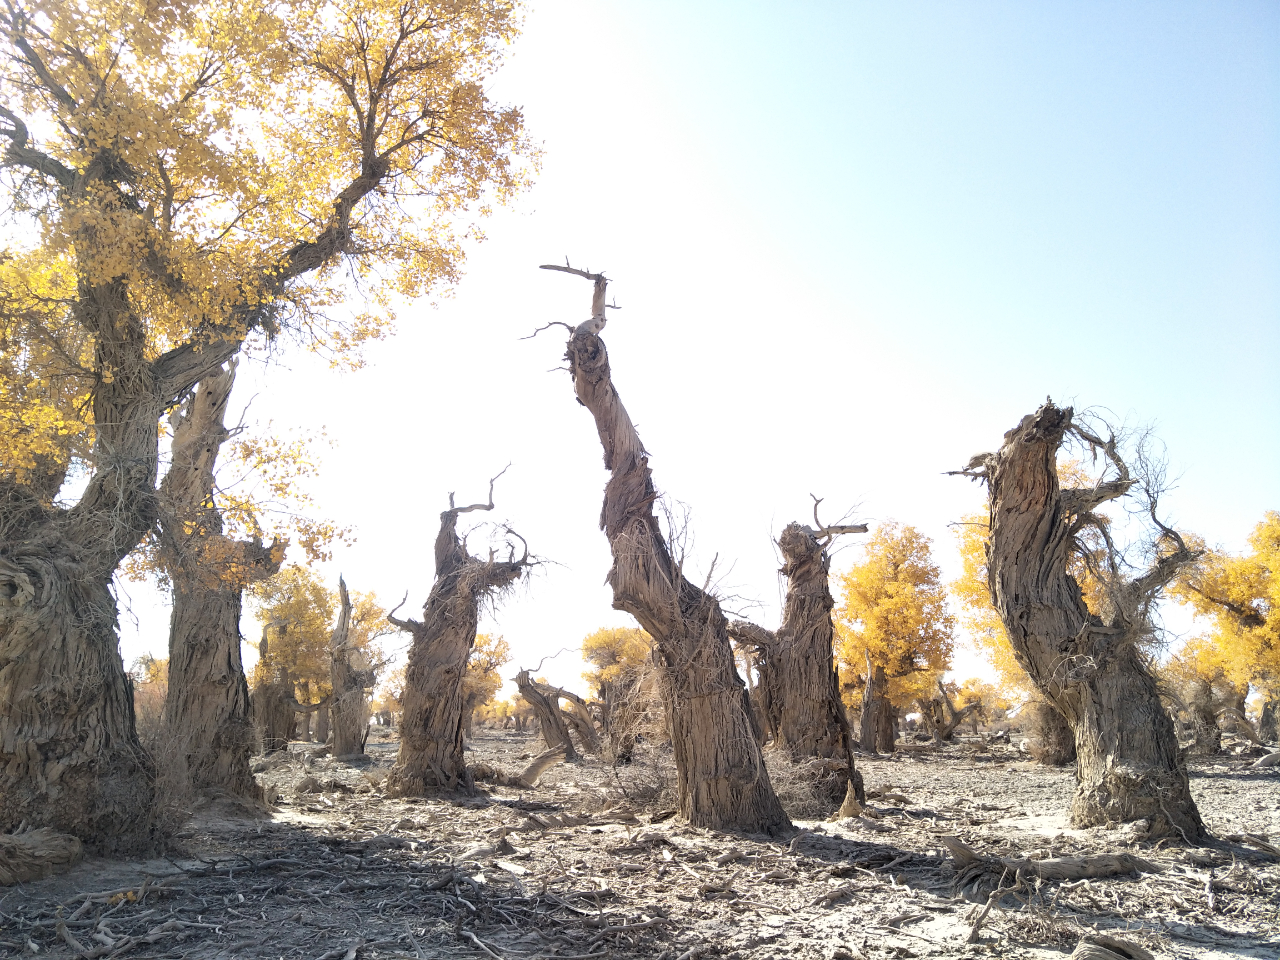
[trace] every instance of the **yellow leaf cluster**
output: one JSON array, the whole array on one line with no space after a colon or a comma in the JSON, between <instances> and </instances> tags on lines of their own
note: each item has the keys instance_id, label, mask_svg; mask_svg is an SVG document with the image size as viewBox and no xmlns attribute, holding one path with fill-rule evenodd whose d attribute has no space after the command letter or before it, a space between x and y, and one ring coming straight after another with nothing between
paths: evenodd
<instances>
[{"instance_id":1,"label":"yellow leaf cluster","mask_svg":"<svg viewBox=\"0 0 1280 960\"><path fill-rule=\"evenodd\" d=\"M637 676L642 672L652 649L652 638L640 627L627 628L601 628L588 635L582 642L581 655L591 668L581 675L594 691L603 683L609 683Z\"/></svg>"},{"instance_id":2,"label":"yellow leaf cluster","mask_svg":"<svg viewBox=\"0 0 1280 960\"><path fill-rule=\"evenodd\" d=\"M1210 670L1219 669L1236 684L1257 686L1269 699L1280 696L1280 513L1268 511L1249 536L1249 552L1236 556L1220 550L1209 550L1169 588L1172 595L1209 620L1213 630L1191 652L1190 664Z\"/></svg>"},{"instance_id":3,"label":"yellow leaf cluster","mask_svg":"<svg viewBox=\"0 0 1280 960\"><path fill-rule=\"evenodd\" d=\"M873 667L883 666L889 681L888 696L897 708L912 705L917 698L932 698L938 677L949 667L952 653L954 621L947 608L947 599L938 568L932 560L930 539L911 526L888 521L880 525L864 545L863 560L836 578L837 606L833 617L836 634L836 653L843 677L865 677L868 654ZM854 686L852 707L862 694Z\"/></svg>"},{"instance_id":4,"label":"yellow leaf cluster","mask_svg":"<svg viewBox=\"0 0 1280 960\"><path fill-rule=\"evenodd\" d=\"M499 672L500 668L511 660L510 646L503 637L480 633L476 638L468 659L463 681L464 695L469 699L474 698L477 706L488 704L501 688L503 680Z\"/></svg>"}]
</instances>

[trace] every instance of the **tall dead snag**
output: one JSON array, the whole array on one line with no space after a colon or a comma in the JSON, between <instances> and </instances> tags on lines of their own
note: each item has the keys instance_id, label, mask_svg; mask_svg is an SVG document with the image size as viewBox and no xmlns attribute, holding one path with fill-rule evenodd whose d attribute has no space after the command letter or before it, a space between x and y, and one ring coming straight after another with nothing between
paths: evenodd
<instances>
[{"instance_id":1,"label":"tall dead snag","mask_svg":"<svg viewBox=\"0 0 1280 960\"><path fill-rule=\"evenodd\" d=\"M369 707L368 692L376 683L377 675L364 652L349 641L349 634L352 606L345 581L339 577L340 613L330 640L332 697L328 710L333 732L333 756L338 757L363 756L368 735ZM318 732L317 739L324 743L325 737Z\"/></svg>"},{"instance_id":2,"label":"tall dead snag","mask_svg":"<svg viewBox=\"0 0 1280 960\"><path fill-rule=\"evenodd\" d=\"M565 718L558 706L559 690L547 687L533 679L528 670L521 670L515 678L520 695L530 707L539 722L542 736L549 750L564 747L564 759L568 762L577 760L579 756L570 736Z\"/></svg>"},{"instance_id":3,"label":"tall dead snag","mask_svg":"<svg viewBox=\"0 0 1280 960\"><path fill-rule=\"evenodd\" d=\"M251 696L252 715L260 737L263 753L287 749L293 730L295 714L292 706L294 687L286 666L272 655L269 634L274 627L281 635L288 629L288 621L275 621L264 625L261 639L258 645L259 665L256 671L257 681Z\"/></svg>"},{"instance_id":4,"label":"tall dead snag","mask_svg":"<svg viewBox=\"0 0 1280 960\"><path fill-rule=\"evenodd\" d=\"M677 806L679 815L698 827L776 834L791 826L772 788L751 723L745 688L735 669L726 620L716 599L684 578L659 527L652 505L658 497L640 438L612 383L606 347L598 335L605 322L605 276L565 267L552 267L593 281L592 317L574 329L566 353L578 400L593 414L609 474L600 523L611 545L613 563L608 578L614 594L614 606L633 615L654 640L662 695L667 710L677 772Z\"/></svg>"},{"instance_id":5,"label":"tall dead snag","mask_svg":"<svg viewBox=\"0 0 1280 960\"><path fill-rule=\"evenodd\" d=\"M937 683L938 695L926 701L922 699L917 700L917 705L921 712L921 716L934 738L935 744L940 745L953 739L955 730L967 719L981 711L982 705L981 701L974 702L957 709L940 678Z\"/></svg>"},{"instance_id":6,"label":"tall dead snag","mask_svg":"<svg viewBox=\"0 0 1280 960\"><path fill-rule=\"evenodd\" d=\"M737 642L755 647L761 700L773 738L796 758L838 756L843 749L848 757L849 723L839 694L838 679L833 663L834 631L831 616L834 603L828 584L830 558L826 549L836 535L867 532L865 525L823 526L817 519L817 505L815 501L816 529L794 522L785 527L778 541L784 560L781 570L787 581L782 625L776 633L736 621L730 624L730 634Z\"/></svg>"},{"instance_id":7,"label":"tall dead snag","mask_svg":"<svg viewBox=\"0 0 1280 960\"><path fill-rule=\"evenodd\" d=\"M1152 836L1205 837L1205 828L1191 796L1173 725L1136 645L1150 630L1150 607L1162 588L1196 555L1176 532L1157 519L1153 477L1134 478L1119 454L1115 437L1104 440L1073 422L1073 411L1048 402L1007 433L998 452L976 456L961 473L986 481L990 511L989 582L993 600L1018 659L1042 694L1065 716L1076 737L1078 786L1071 811L1076 827L1147 820ZM1139 576L1124 577L1105 517L1094 512L1100 505L1132 493L1144 494L1146 511L1157 532L1151 562ZM1109 547L1101 574L1107 585L1103 614L1091 614L1067 565L1085 528L1097 529ZM1089 488L1060 488L1056 466L1058 450L1069 436L1107 459L1108 473Z\"/></svg>"},{"instance_id":8,"label":"tall dead snag","mask_svg":"<svg viewBox=\"0 0 1280 960\"><path fill-rule=\"evenodd\" d=\"M476 638L480 602L514 583L530 566L527 545L521 558L515 559L513 546L507 560L495 560L493 550L486 561L472 556L457 531L458 516L472 511L493 509L493 484L497 477L490 481L489 501L456 508L450 493L450 508L441 514L441 526L435 542L436 577L423 610L423 621L387 619L412 635L402 702L401 744L397 760L387 779L387 793L392 796L423 796L469 784L463 754L464 691L463 682L468 659ZM520 539L509 527L506 532Z\"/></svg>"},{"instance_id":9,"label":"tall dead snag","mask_svg":"<svg viewBox=\"0 0 1280 960\"><path fill-rule=\"evenodd\" d=\"M220 448L230 435L223 418L236 375L234 359L201 382L198 388L170 418L173 431L172 463L160 486L159 557L173 589L169 647L169 690L165 706L165 726L177 749L173 758L182 769L160 772L176 775L196 789L217 787L245 797L257 797L261 791L248 768L254 732L249 714L249 693L242 662L240 624L244 587L275 574L284 556L284 544L263 545L260 539L240 542L224 535L221 513L214 501L214 469Z\"/></svg>"}]
</instances>

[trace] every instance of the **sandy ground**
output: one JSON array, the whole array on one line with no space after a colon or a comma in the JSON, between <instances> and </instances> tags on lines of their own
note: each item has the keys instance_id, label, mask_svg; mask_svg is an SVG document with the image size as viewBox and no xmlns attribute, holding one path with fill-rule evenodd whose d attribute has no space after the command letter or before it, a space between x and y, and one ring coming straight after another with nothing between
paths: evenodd
<instances>
[{"instance_id":1,"label":"sandy ground","mask_svg":"<svg viewBox=\"0 0 1280 960\"><path fill-rule=\"evenodd\" d=\"M1211 848L1145 843L1131 831L1073 831L1066 826L1073 776L1030 763L1015 748L973 740L935 752L922 746L885 759L859 758L870 799L864 816L827 823L839 800L817 765L798 767L771 757L770 772L800 832L782 840L694 830L672 819L670 759L651 751L616 769L593 758L551 769L533 790L487 787L473 797L390 801L379 790L398 745L378 730L365 763L336 762L306 743L258 762L260 781L279 798L269 812L224 799L198 805L163 859L118 863L90 858L65 875L0 891L0 956L346 958L702 958L1063 957L1090 933L1120 936L1163 958L1276 958L1280 953L1280 860L1264 851L1280 841L1280 770L1249 770L1251 758L1230 756L1192 763L1193 791L1213 833L1233 840ZM1035 881L991 863L960 871L942 838L956 837L987 857L1044 859L1126 851L1143 859L1152 872L1072 882ZM532 735L480 730L470 757L516 774L542 746Z\"/></svg>"}]
</instances>

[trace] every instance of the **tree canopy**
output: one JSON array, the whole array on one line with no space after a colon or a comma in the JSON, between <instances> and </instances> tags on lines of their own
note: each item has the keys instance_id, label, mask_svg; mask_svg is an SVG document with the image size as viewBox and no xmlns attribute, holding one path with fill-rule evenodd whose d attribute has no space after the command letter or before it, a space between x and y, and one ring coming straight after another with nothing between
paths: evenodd
<instances>
[{"instance_id":1,"label":"tree canopy","mask_svg":"<svg viewBox=\"0 0 1280 960\"><path fill-rule=\"evenodd\" d=\"M873 666L884 666L889 683L888 696L897 707L932 697L937 678L949 667L953 646L954 621L947 608L946 592L941 582L939 569L932 561L930 540L910 525L888 522L880 525L864 544L864 559L837 578L837 606L834 617L837 639L837 653L845 676L865 676L868 653Z\"/></svg>"}]
</instances>

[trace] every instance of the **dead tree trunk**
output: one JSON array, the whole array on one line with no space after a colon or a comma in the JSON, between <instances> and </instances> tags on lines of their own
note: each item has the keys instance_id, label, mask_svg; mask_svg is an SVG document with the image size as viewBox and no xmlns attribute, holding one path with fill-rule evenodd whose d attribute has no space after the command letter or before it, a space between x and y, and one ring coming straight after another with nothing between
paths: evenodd
<instances>
[{"instance_id":1,"label":"dead tree trunk","mask_svg":"<svg viewBox=\"0 0 1280 960\"><path fill-rule=\"evenodd\" d=\"M1103 440L1073 422L1073 412L1048 402L1006 434L1000 451L975 457L962 473L984 479L989 489L990 512L989 581L993 600L1017 657L1041 693L1068 719L1076 738L1078 786L1071 810L1076 827L1147 820L1151 836L1205 837L1205 829L1191 794L1173 725L1159 698L1155 682L1145 666L1136 644L1149 632L1149 605L1180 567L1196 558L1178 534L1156 519L1155 490L1144 484L1149 516L1158 529L1160 549L1145 572L1132 580L1122 577L1114 550L1106 561L1108 609L1101 615L1090 613L1068 565L1082 530L1091 526L1111 545L1106 518L1092 512L1104 503L1124 496L1137 484L1117 451L1115 439ZM1115 475L1086 488L1059 489L1057 452L1069 434L1106 457Z\"/></svg>"},{"instance_id":2,"label":"dead tree trunk","mask_svg":"<svg viewBox=\"0 0 1280 960\"><path fill-rule=\"evenodd\" d=\"M1074 763L1076 756L1075 735L1070 725L1059 709L1047 702L1036 701L1027 705L1024 711L1027 720L1031 743L1030 752L1039 763L1050 766L1063 767Z\"/></svg>"},{"instance_id":3,"label":"dead tree trunk","mask_svg":"<svg viewBox=\"0 0 1280 960\"><path fill-rule=\"evenodd\" d=\"M566 353L578 400L593 414L609 474L600 523L611 545L613 564L608 577L616 607L633 615L654 639L660 674L660 687L667 710L677 772L677 808L680 815L698 827L776 834L791 826L773 790L752 725L744 686L735 669L725 618L715 598L686 580L661 531L652 506L658 497L639 436L612 382L606 349L598 334L605 324L605 276L556 267L593 280L592 318L573 330Z\"/></svg>"},{"instance_id":4,"label":"dead tree trunk","mask_svg":"<svg viewBox=\"0 0 1280 960\"><path fill-rule=\"evenodd\" d=\"M1219 723L1212 682L1198 676L1193 682L1192 696L1188 706L1192 724L1194 740L1191 748L1194 753L1205 756L1214 756L1222 751L1222 730Z\"/></svg>"},{"instance_id":5,"label":"dead tree trunk","mask_svg":"<svg viewBox=\"0 0 1280 960\"><path fill-rule=\"evenodd\" d=\"M234 360L201 382L196 392L170 419L173 428L172 463L160 486L160 557L172 586L173 600L169 644L169 690L165 705L165 726L174 743L178 769L161 773L175 776L193 789L220 788L242 796L257 797L261 791L248 768L254 740L248 689L242 662L240 624L243 590L248 584L270 577L278 570L284 554L284 544L262 545L261 540L239 542L223 535L222 515L214 502L214 470L219 450L230 434L223 419L235 379Z\"/></svg>"},{"instance_id":6,"label":"dead tree trunk","mask_svg":"<svg viewBox=\"0 0 1280 960\"><path fill-rule=\"evenodd\" d=\"M519 578L529 567L528 551L517 561L513 547L507 560L482 560L470 555L457 532L458 517L465 512L493 509L493 484L491 480L488 503L456 508L450 494L450 508L441 514L441 526L435 542L436 577L423 610L423 621L387 619L412 635L402 701L401 742L397 760L386 780L388 796L422 796L470 785L463 756L463 679L476 636L480 603L485 597L503 590ZM518 538L508 527L507 533Z\"/></svg>"},{"instance_id":7,"label":"dead tree trunk","mask_svg":"<svg viewBox=\"0 0 1280 960\"><path fill-rule=\"evenodd\" d=\"M368 692L376 683L376 674L364 653L349 642L349 630L352 606L345 582L340 576L339 591L341 608L330 642L332 699L329 709L334 736L333 756L338 757L354 757L364 755L368 734L369 709Z\"/></svg>"},{"instance_id":8,"label":"dead tree trunk","mask_svg":"<svg viewBox=\"0 0 1280 960\"><path fill-rule=\"evenodd\" d=\"M965 720L981 711L981 702L970 703L958 711L939 679L937 686L938 696L928 701L917 701L922 715L934 738L935 744L940 745L953 740L955 731Z\"/></svg>"},{"instance_id":9,"label":"dead tree trunk","mask_svg":"<svg viewBox=\"0 0 1280 960\"><path fill-rule=\"evenodd\" d=\"M1280 697L1268 694L1263 701L1258 724L1258 734L1260 739L1267 743L1275 743L1280 740Z\"/></svg>"},{"instance_id":10,"label":"dead tree trunk","mask_svg":"<svg viewBox=\"0 0 1280 960\"><path fill-rule=\"evenodd\" d=\"M541 732L548 749L565 747L565 762L577 760L579 756L568 730L565 716L558 706L559 690L539 683L531 677L529 671L521 670L515 678L521 697L528 703L540 725Z\"/></svg>"},{"instance_id":11,"label":"dead tree trunk","mask_svg":"<svg viewBox=\"0 0 1280 960\"><path fill-rule=\"evenodd\" d=\"M893 706L887 695L888 683L884 666L873 666L868 655L867 662L867 673L860 718L860 744L862 749L871 753L893 753L895 748L895 719Z\"/></svg>"},{"instance_id":12,"label":"dead tree trunk","mask_svg":"<svg viewBox=\"0 0 1280 960\"><path fill-rule=\"evenodd\" d=\"M292 706L294 685L284 664L276 662L272 655L269 639L269 630L277 627L282 636L288 628L288 622L277 621L264 625L262 637L258 645L260 666L257 671L258 680L251 697L253 718L258 730L264 753L287 749L294 732L295 713Z\"/></svg>"}]
</instances>

